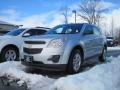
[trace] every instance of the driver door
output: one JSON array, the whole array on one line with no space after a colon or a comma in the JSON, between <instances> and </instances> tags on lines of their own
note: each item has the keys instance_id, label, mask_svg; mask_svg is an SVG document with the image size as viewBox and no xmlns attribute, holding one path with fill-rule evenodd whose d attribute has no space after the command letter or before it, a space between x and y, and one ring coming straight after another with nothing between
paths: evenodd
<instances>
[{"instance_id":1,"label":"driver door","mask_svg":"<svg viewBox=\"0 0 120 90\"><path fill-rule=\"evenodd\" d=\"M93 27L92 25L86 25L86 26L83 32L84 48L85 48L85 55L87 58L91 57L95 55L95 50L96 52L95 48L96 50L95 46L96 47L95 39Z\"/></svg>"}]
</instances>

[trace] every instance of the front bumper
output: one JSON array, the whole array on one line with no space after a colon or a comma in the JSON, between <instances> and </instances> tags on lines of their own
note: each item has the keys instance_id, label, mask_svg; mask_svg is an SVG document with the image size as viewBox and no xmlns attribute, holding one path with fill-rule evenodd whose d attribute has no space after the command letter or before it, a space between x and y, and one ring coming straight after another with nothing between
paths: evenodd
<instances>
[{"instance_id":1,"label":"front bumper","mask_svg":"<svg viewBox=\"0 0 120 90\"><path fill-rule=\"evenodd\" d=\"M34 48L29 48L24 50L22 54L22 59L25 59L24 55L25 56L32 56L34 61L39 62L41 62L45 64L66 64L67 62L64 57L64 59L63 60L64 49L60 48L47 48L43 47L45 48L41 47L36 47L38 48L32 47ZM41 51L39 53L36 51L37 49Z\"/></svg>"},{"instance_id":2,"label":"front bumper","mask_svg":"<svg viewBox=\"0 0 120 90\"><path fill-rule=\"evenodd\" d=\"M66 64L44 64L41 62L34 61L32 62L27 62L23 60L21 60L22 64L28 67L28 68L39 69L44 70L57 71L62 71L66 70L67 66Z\"/></svg>"}]
</instances>

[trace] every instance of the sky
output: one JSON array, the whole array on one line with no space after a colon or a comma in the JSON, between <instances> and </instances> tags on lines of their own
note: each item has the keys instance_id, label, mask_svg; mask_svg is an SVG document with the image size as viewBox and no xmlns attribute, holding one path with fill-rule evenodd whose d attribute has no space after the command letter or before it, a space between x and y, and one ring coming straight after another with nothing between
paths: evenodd
<instances>
[{"instance_id":1,"label":"sky","mask_svg":"<svg viewBox=\"0 0 120 90\"><path fill-rule=\"evenodd\" d=\"M49 12L50 11L59 9L61 6L67 6L78 3L79 2L81 1L79 0L1 0L0 3L0 7L1 9L14 8L20 11L20 12L24 12L22 13L26 12L26 14L31 14L42 13Z\"/></svg>"},{"instance_id":2,"label":"sky","mask_svg":"<svg viewBox=\"0 0 120 90\"><path fill-rule=\"evenodd\" d=\"M72 9L76 9L81 1L82 0L0 0L0 20L9 22L15 24L24 25L26 27L42 26L51 27L55 26L55 25L63 23L64 19L62 15L60 13L60 8L66 6ZM104 4L108 9L109 7L109 13L108 11L105 15L109 16L108 20L108 24L112 15L114 15L117 13L118 16L117 17L120 16L120 0L103 0ZM72 23L74 22L74 13L73 15L71 10L71 15L69 17L69 22ZM83 21L78 19L78 23L80 20L81 22ZM116 16L115 17L114 21L116 18ZM115 26L117 27L120 25ZM117 22L116 22L117 24L119 23Z\"/></svg>"}]
</instances>

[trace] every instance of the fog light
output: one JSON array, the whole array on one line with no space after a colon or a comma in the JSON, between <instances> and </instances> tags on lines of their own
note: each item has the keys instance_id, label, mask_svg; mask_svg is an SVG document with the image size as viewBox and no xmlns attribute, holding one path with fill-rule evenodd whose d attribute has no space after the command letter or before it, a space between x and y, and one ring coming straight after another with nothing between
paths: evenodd
<instances>
[{"instance_id":1,"label":"fog light","mask_svg":"<svg viewBox=\"0 0 120 90\"><path fill-rule=\"evenodd\" d=\"M47 60L49 61L53 61L55 63L59 62L60 56L61 55L53 55L52 57Z\"/></svg>"}]
</instances>

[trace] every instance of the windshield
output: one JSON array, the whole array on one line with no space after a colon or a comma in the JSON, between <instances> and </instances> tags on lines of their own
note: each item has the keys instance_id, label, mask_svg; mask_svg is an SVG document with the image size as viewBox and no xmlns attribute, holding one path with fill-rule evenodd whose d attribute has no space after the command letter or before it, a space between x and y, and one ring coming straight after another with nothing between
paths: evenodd
<instances>
[{"instance_id":1,"label":"windshield","mask_svg":"<svg viewBox=\"0 0 120 90\"><path fill-rule=\"evenodd\" d=\"M6 35L17 36L21 34L25 29L19 29L11 31L4 35Z\"/></svg>"},{"instance_id":2,"label":"windshield","mask_svg":"<svg viewBox=\"0 0 120 90\"><path fill-rule=\"evenodd\" d=\"M60 25L55 27L47 32L46 34L76 34L80 33L82 26L82 24L78 24L76 25Z\"/></svg>"}]
</instances>

